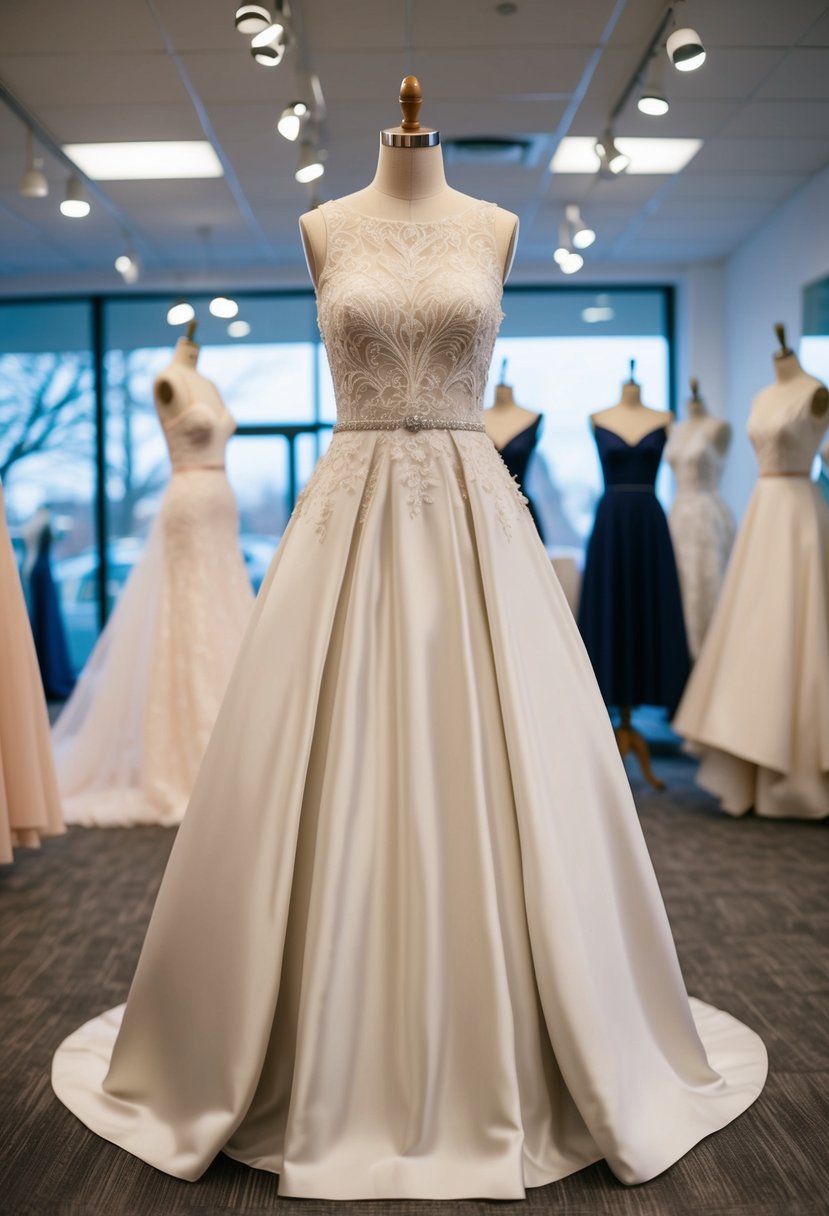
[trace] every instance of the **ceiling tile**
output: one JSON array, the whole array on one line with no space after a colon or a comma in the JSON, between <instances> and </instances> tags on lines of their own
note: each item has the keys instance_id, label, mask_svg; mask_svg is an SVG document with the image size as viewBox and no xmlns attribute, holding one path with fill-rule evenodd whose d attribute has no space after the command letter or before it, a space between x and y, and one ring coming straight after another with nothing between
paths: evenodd
<instances>
[{"instance_id":1,"label":"ceiling tile","mask_svg":"<svg viewBox=\"0 0 829 1216\"><path fill-rule=\"evenodd\" d=\"M795 100L829 100L829 74L826 50L818 48L797 48L788 52L776 68L769 75L757 92L756 99Z\"/></svg>"},{"instance_id":2,"label":"ceiling tile","mask_svg":"<svg viewBox=\"0 0 829 1216\"><path fill-rule=\"evenodd\" d=\"M716 139L705 144L686 170L688 174L705 173L745 173L777 171L785 173L797 172L806 174L818 172L829 160L829 141L793 138L787 139L756 139Z\"/></svg>"},{"instance_id":3,"label":"ceiling tile","mask_svg":"<svg viewBox=\"0 0 829 1216\"><path fill-rule=\"evenodd\" d=\"M76 54L47 53L38 55L9 55L0 53L0 76L22 102L37 112L49 107L60 107L65 104L106 106L111 97L118 104L142 104L150 98L154 103L186 102L186 93L174 66L165 54L131 53L116 55L88 52Z\"/></svg>"}]
</instances>

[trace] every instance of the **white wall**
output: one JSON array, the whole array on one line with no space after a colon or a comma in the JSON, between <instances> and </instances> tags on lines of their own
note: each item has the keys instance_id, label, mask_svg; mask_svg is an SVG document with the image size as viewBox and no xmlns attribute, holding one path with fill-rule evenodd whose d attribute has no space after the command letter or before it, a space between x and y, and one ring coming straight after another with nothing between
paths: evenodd
<instances>
[{"instance_id":1,"label":"white wall","mask_svg":"<svg viewBox=\"0 0 829 1216\"><path fill-rule=\"evenodd\" d=\"M741 516L756 478L755 461L745 431L751 398L773 378L772 359L776 344L773 325L780 320L786 327L788 345L797 350L801 335L803 287L829 273L829 167L817 175L780 208L731 255L724 268L727 400L723 411L735 429L734 441L722 491L737 514Z\"/></svg>"}]
</instances>

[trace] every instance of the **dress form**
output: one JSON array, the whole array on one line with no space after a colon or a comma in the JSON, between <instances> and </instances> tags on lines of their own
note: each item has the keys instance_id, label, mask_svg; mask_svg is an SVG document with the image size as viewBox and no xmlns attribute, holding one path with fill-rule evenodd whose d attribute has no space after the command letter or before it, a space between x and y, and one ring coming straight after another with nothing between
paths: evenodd
<instances>
[{"instance_id":1,"label":"dress form","mask_svg":"<svg viewBox=\"0 0 829 1216\"><path fill-rule=\"evenodd\" d=\"M686 403L684 420L676 425L676 429L704 433L720 454L724 456L730 446L732 435L732 429L726 421L715 417L709 412L705 402L699 392L699 381L693 376L690 381L691 396Z\"/></svg>"},{"instance_id":2,"label":"dress form","mask_svg":"<svg viewBox=\"0 0 829 1216\"><path fill-rule=\"evenodd\" d=\"M201 347L192 340L196 324L191 323L186 337L178 339L169 365L159 374L154 383L154 399L158 412L170 420L178 416L196 400L214 408L217 413L225 413L225 408L216 386L197 371L197 362Z\"/></svg>"},{"instance_id":3,"label":"dress form","mask_svg":"<svg viewBox=\"0 0 829 1216\"><path fill-rule=\"evenodd\" d=\"M501 382L496 385L493 405L484 411L484 422L487 434L500 452L512 439L539 417L539 413L526 409L515 401L512 386L504 382L505 366L502 365Z\"/></svg>"},{"instance_id":4,"label":"dress form","mask_svg":"<svg viewBox=\"0 0 829 1216\"><path fill-rule=\"evenodd\" d=\"M763 407L774 408L776 402L781 408L793 401L802 394L804 398L811 391L810 411L815 419L822 420L829 410L829 391L821 382L804 371L796 355L787 345L785 329L783 323L777 323L774 327L780 346L774 357L775 383L760 392L755 401L763 401Z\"/></svg>"},{"instance_id":5,"label":"dress form","mask_svg":"<svg viewBox=\"0 0 829 1216\"><path fill-rule=\"evenodd\" d=\"M422 98L419 84L415 77L406 77L401 86L400 103L405 117L401 126L383 130L376 174L370 185L339 200L354 211L368 216L402 222L427 223L444 219L462 212L476 200L450 187L446 181L439 132L420 126L417 116ZM325 220L317 209L300 216L300 230L309 271L313 282L317 285L325 263L326 245ZM518 218L511 213L498 207L496 214L496 237L505 281L511 267L518 231ZM436 137L434 142L424 146L408 146L402 141L416 135Z\"/></svg>"},{"instance_id":6,"label":"dress form","mask_svg":"<svg viewBox=\"0 0 829 1216\"><path fill-rule=\"evenodd\" d=\"M591 426L599 425L617 434L628 444L638 443L648 433L670 425L673 420L673 416L670 411L658 411L642 404L640 387L634 378L634 364L631 360L631 376L623 385L619 402L615 405L590 415Z\"/></svg>"}]
</instances>

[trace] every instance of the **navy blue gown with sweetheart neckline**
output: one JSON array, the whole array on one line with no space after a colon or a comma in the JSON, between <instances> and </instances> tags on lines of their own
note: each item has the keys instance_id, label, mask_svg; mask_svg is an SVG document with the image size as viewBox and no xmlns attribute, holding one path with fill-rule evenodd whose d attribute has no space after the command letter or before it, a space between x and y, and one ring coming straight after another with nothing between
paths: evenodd
<instances>
[{"instance_id":1,"label":"navy blue gown with sweetheart neckline","mask_svg":"<svg viewBox=\"0 0 829 1216\"><path fill-rule=\"evenodd\" d=\"M536 507L524 487L524 483L530 459L539 439L543 415L538 414L537 418L510 439L499 452L510 474L517 482L526 498L529 511L534 521L540 537L544 541L544 533Z\"/></svg>"},{"instance_id":2,"label":"navy blue gown with sweetheart neckline","mask_svg":"<svg viewBox=\"0 0 829 1216\"><path fill-rule=\"evenodd\" d=\"M675 708L683 691L690 665L677 570L666 517L655 493L655 481L667 435L663 426L646 433L636 444L629 444L615 432L597 424L593 427L604 479L604 493L599 502L587 550L578 622L606 705L631 708L643 704Z\"/></svg>"}]
</instances>

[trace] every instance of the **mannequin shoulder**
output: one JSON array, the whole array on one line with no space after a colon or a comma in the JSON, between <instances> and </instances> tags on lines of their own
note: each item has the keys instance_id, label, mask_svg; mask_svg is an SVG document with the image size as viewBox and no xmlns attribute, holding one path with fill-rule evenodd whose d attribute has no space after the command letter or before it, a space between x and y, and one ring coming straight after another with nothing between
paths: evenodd
<instances>
[{"instance_id":1,"label":"mannequin shoulder","mask_svg":"<svg viewBox=\"0 0 829 1216\"><path fill-rule=\"evenodd\" d=\"M158 410L168 417L173 417L184 407L187 400L187 393L177 369L172 366L163 370L154 380L153 389L154 402Z\"/></svg>"},{"instance_id":2,"label":"mannequin shoulder","mask_svg":"<svg viewBox=\"0 0 829 1216\"><path fill-rule=\"evenodd\" d=\"M829 410L829 391L825 385L819 384L812 395L811 402L811 412L816 418L825 419Z\"/></svg>"},{"instance_id":3,"label":"mannequin shoulder","mask_svg":"<svg viewBox=\"0 0 829 1216\"><path fill-rule=\"evenodd\" d=\"M324 264L327 245L327 232L325 218L320 207L318 207L301 215L299 219L300 234L310 276L315 287L319 281Z\"/></svg>"},{"instance_id":4,"label":"mannequin shoulder","mask_svg":"<svg viewBox=\"0 0 829 1216\"><path fill-rule=\"evenodd\" d=\"M495 235L502 267L502 278L505 282L513 265L516 250L519 228L519 216L497 205L495 211Z\"/></svg>"},{"instance_id":5,"label":"mannequin shoulder","mask_svg":"<svg viewBox=\"0 0 829 1216\"><path fill-rule=\"evenodd\" d=\"M730 424L726 421L722 419L711 419L711 441L720 453L724 455L730 445L732 437L732 429Z\"/></svg>"}]
</instances>

